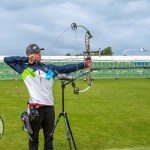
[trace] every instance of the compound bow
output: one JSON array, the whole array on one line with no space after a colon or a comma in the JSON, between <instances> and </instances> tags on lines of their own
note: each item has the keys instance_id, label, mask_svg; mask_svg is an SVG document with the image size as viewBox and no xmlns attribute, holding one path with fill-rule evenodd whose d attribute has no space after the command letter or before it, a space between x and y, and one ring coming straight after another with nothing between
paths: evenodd
<instances>
[{"instance_id":1,"label":"compound bow","mask_svg":"<svg viewBox=\"0 0 150 150\"><path fill-rule=\"evenodd\" d=\"M96 51L92 51L91 53L90 48L90 40L92 37L91 33L89 31L85 26L81 25L77 25L76 23L72 23L71 26L71 27L73 30L77 30L78 27L80 27L84 29L86 31L85 36L85 43L86 51L83 52L84 60L84 65L86 61L86 60L91 59L91 58L90 54L93 53L98 52ZM76 79L80 77L85 75L86 77L84 80L86 83L87 81L88 87L84 88L86 89L81 90L77 87L76 86L74 82L72 82L72 86L74 87L74 93L76 94L87 91L91 86L93 83L94 81L95 80L90 77L91 68L90 67L86 67L86 65L84 68L85 72L86 73L84 73L76 78Z\"/></svg>"}]
</instances>

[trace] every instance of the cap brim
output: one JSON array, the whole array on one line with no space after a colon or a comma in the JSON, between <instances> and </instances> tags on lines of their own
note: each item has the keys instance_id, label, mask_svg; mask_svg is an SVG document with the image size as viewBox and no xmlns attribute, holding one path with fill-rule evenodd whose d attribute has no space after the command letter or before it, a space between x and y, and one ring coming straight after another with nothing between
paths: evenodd
<instances>
[{"instance_id":1,"label":"cap brim","mask_svg":"<svg viewBox=\"0 0 150 150\"><path fill-rule=\"evenodd\" d=\"M44 50L44 48L40 48L35 51L36 52L40 52L38 51Z\"/></svg>"},{"instance_id":2,"label":"cap brim","mask_svg":"<svg viewBox=\"0 0 150 150\"><path fill-rule=\"evenodd\" d=\"M41 49L36 49L38 50L28 52L28 53L32 53L41 52L39 51L44 50L44 48L39 48Z\"/></svg>"}]
</instances>

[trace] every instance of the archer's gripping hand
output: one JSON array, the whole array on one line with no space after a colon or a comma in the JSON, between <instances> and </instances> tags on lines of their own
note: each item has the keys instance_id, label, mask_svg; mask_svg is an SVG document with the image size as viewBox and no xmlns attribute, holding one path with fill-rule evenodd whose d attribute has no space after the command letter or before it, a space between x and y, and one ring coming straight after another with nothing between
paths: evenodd
<instances>
[{"instance_id":1,"label":"archer's gripping hand","mask_svg":"<svg viewBox=\"0 0 150 150\"><path fill-rule=\"evenodd\" d=\"M36 57L35 59L34 55L29 55L28 58L29 59L28 62L30 64L34 64L32 63L36 62Z\"/></svg>"},{"instance_id":2,"label":"archer's gripping hand","mask_svg":"<svg viewBox=\"0 0 150 150\"><path fill-rule=\"evenodd\" d=\"M41 61L42 60L41 57L38 57L32 54L28 56L29 61L28 62L29 64L33 64L35 61L36 63Z\"/></svg>"},{"instance_id":3,"label":"archer's gripping hand","mask_svg":"<svg viewBox=\"0 0 150 150\"><path fill-rule=\"evenodd\" d=\"M90 67L92 64L92 60L90 56L87 56L85 59L85 67Z\"/></svg>"}]
</instances>

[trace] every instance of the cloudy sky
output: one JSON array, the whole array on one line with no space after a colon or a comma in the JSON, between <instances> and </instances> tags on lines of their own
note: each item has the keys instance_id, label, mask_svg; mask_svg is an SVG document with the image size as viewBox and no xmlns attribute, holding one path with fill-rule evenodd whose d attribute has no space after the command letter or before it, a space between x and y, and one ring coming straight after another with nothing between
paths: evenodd
<instances>
[{"instance_id":1,"label":"cloudy sky","mask_svg":"<svg viewBox=\"0 0 150 150\"><path fill-rule=\"evenodd\" d=\"M148 54L149 49L147 52L141 52L140 49L144 47L150 49L150 0L53 0L0 0L0 55L25 55L25 50L28 45L32 43L35 43L41 47L45 47L44 55L65 55L66 53L70 53L73 55L81 53L84 49L84 36L85 32L81 29L78 28L77 31L71 30L71 24L75 22L78 25L85 25L94 37L91 40L91 50L98 50L99 48L103 49L107 47L111 47L115 55L142 55Z\"/></svg>"}]
</instances>

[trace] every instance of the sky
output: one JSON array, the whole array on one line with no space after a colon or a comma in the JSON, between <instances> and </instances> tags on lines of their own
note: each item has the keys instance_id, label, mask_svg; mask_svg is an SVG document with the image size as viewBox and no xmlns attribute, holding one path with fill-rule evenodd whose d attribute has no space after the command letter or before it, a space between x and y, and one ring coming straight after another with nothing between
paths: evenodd
<instances>
[{"instance_id":1,"label":"sky","mask_svg":"<svg viewBox=\"0 0 150 150\"><path fill-rule=\"evenodd\" d=\"M81 53L85 50L84 37L85 33L84 29L78 27L76 31L71 29L71 24L74 23L85 26L89 30L93 37L90 42L91 50L98 50L100 47L102 51L105 47L111 47L115 55L149 55L150 41L150 0L81 0L12 0L0 0L0 55L17 55L22 56L26 55L26 47L30 44L36 44L40 47L45 49L42 55L48 55L52 56L65 55L69 53L72 55L76 55ZM148 49L146 52L141 50L142 47Z\"/></svg>"}]
</instances>

